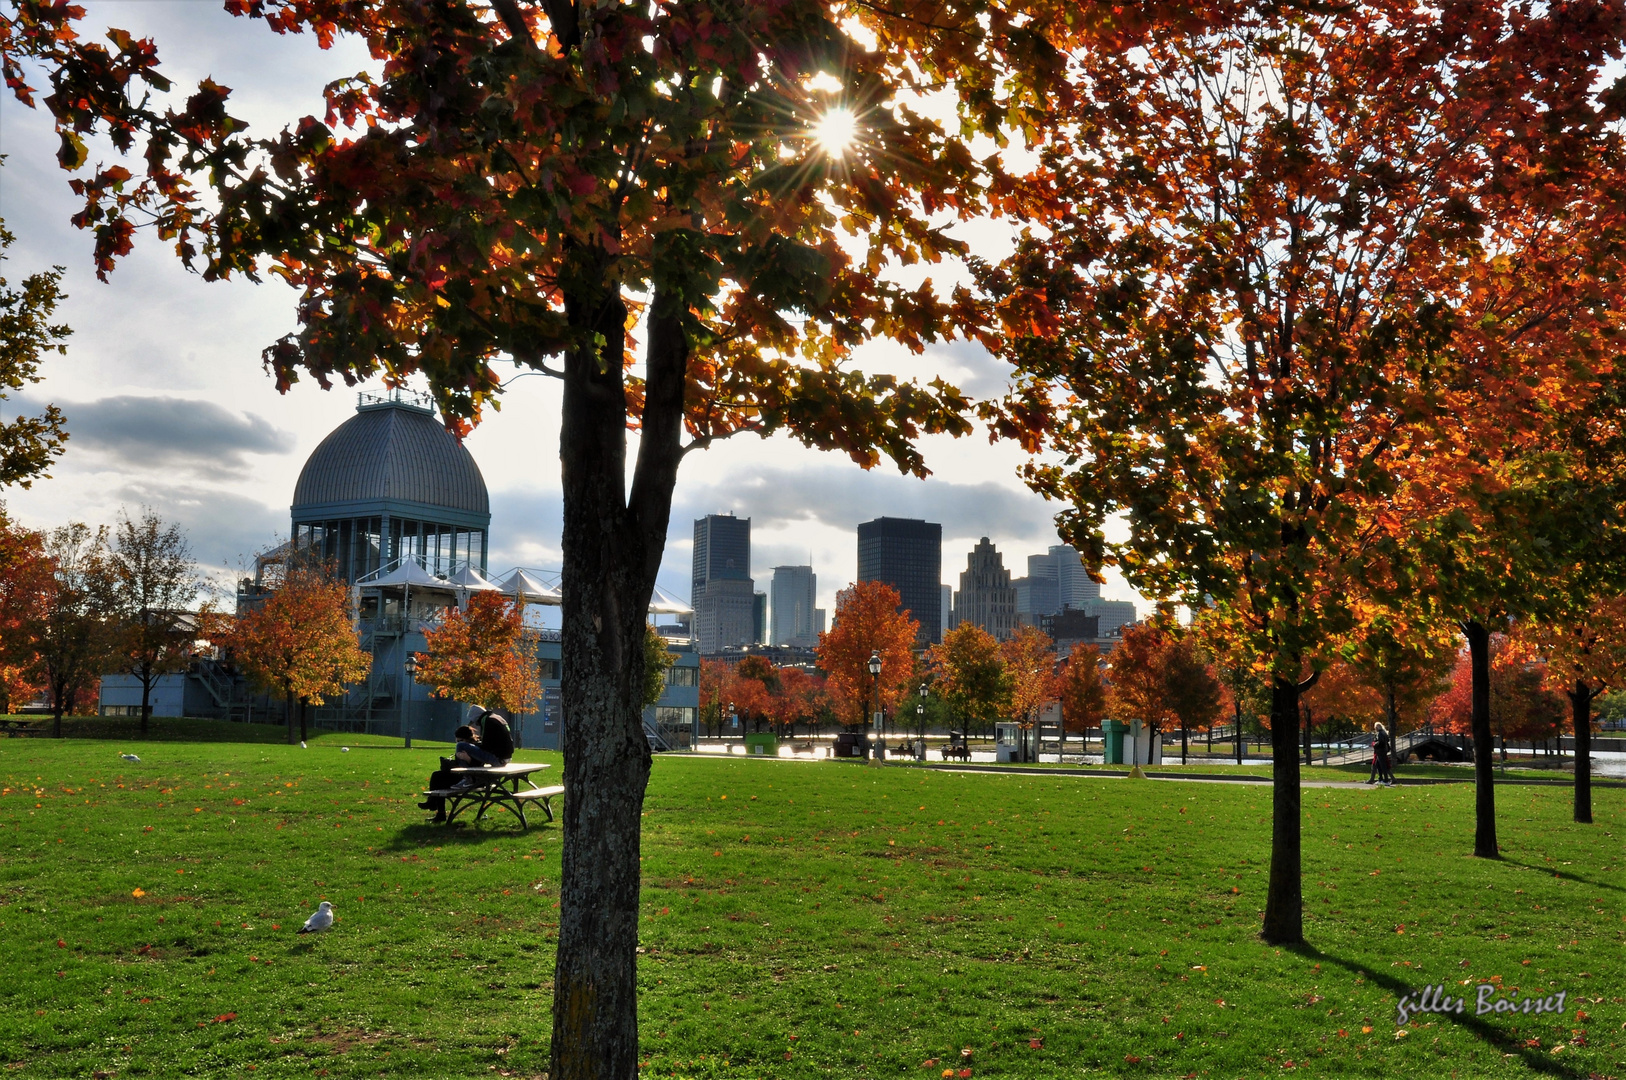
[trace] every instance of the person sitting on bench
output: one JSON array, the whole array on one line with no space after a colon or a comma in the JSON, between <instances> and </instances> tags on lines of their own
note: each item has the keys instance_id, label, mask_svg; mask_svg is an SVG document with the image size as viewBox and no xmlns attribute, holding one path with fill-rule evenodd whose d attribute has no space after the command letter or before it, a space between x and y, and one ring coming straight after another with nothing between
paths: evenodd
<instances>
[{"instance_id":1,"label":"person sitting on bench","mask_svg":"<svg viewBox=\"0 0 1626 1080\"><path fill-rule=\"evenodd\" d=\"M480 746L498 759L498 764L507 764L511 759L516 748L511 729L504 716L494 711L485 711L480 718ZM471 719L470 726L475 722Z\"/></svg>"},{"instance_id":2,"label":"person sitting on bench","mask_svg":"<svg viewBox=\"0 0 1626 1080\"><path fill-rule=\"evenodd\" d=\"M450 770L459 767L502 764L498 758L480 745L479 737L472 727L465 725L456 730L456 750L453 759L440 758L440 770L431 774L428 785L429 791L446 790L459 780ZM432 822L445 822L445 797L431 795L418 805L422 810L433 810L437 813Z\"/></svg>"}]
</instances>

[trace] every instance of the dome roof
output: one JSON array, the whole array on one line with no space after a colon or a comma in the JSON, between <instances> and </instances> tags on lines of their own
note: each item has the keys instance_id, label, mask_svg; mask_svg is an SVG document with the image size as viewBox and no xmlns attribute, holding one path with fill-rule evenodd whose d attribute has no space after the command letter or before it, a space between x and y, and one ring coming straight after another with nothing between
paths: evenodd
<instances>
[{"instance_id":1,"label":"dome roof","mask_svg":"<svg viewBox=\"0 0 1626 1080\"><path fill-rule=\"evenodd\" d=\"M428 409L393 394L384 398L365 396L355 415L329 434L309 457L295 487L292 509L297 516L301 508L340 503L392 501L412 503L489 516L489 498L485 482L471 454L439 423Z\"/></svg>"}]
</instances>

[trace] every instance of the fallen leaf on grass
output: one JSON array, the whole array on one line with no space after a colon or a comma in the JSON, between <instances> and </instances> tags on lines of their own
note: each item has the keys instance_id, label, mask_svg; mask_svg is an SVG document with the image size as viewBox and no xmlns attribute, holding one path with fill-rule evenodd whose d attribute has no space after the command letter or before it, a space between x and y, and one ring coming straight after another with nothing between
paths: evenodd
<instances>
[{"instance_id":1,"label":"fallen leaf on grass","mask_svg":"<svg viewBox=\"0 0 1626 1080\"><path fill-rule=\"evenodd\" d=\"M140 898L146 895L146 891L138 887L133 889L131 895L135 898Z\"/></svg>"}]
</instances>

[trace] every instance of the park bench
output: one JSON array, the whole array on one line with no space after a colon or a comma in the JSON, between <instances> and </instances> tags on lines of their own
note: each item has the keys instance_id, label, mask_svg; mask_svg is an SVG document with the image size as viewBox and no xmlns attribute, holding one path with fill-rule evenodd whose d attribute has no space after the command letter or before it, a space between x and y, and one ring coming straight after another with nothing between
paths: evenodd
<instances>
[{"instance_id":1,"label":"park bench","mask_svg":"<svg viewBox=\"0 0 1626 1080\"><path fill-rule=\"evenodd\" d=\"M0 732L9 737L24 737L44 734L46 730L46 723L43 719L27 718L0 718Z\"/></svg>"},{"instance_id":2,"label":"park bench","mask_svg":"<svg viewBox=\"0 0 1626 1080\"><path fill-rule=\"evenodd\" d=\"M532 773L550 767L541 763L527 764L513 763L504 765L454 768L451 772L459 777L458 782L446 788L424 791L425 796L444 799L448 825L465 809L472 805L478 808L474 820L482 819L487 809L495 805L504 807L517 817L523 828L529 827L525 812L527 805L539 802L549 822L556 820L550 801L565 792L564 786L538 787L529 778ZM521 789L519 785L522 780L531 786Z\"/></svg>"},{"instance_id":3,"label":"park bench","mask_svg":"<svg viewBox=\"0 0 1626 1080\"><path fill-rule=\"evenodd\" d=\"M971 754L969 747L963 744L942 746L941 751L944 761L954 758L964 762L969 762Z\"/></svg>"}]
</instances>

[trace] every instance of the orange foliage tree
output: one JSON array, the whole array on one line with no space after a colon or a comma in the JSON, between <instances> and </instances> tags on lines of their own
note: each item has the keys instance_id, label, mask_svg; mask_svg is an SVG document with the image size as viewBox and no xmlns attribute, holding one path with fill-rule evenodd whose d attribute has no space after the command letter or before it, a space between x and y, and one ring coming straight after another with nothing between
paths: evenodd
<instances>
[{"instance_id":1,"label":"orange foliage tree","mask_svg":"<svg viewBox=\"0 0 1626 1080\"><path fill-rule=\"evenodd\" d=\"M1064 731L1082 735L1090 729L1099 727L1106 715L1107 701L1107 688L1101 672L1101 658L1098 647L1093 644L1079 642L1074 645L1064 664L1058 680L1058 692L1061 699Z\"/></svg>"},{"instance_id":2,"label":"orange foliage tree","mask_svg":"<svg viewBox=\"0 0 1626 1080\"><path fill-rule=\"evenodd\" d=\"M853 583L838 593L833 628L820 635L817 655L819 666L827 674L826 686L833 708L853 726L863 725L867 712L875 706L875 680L867 670L871 656L878 653L882 662L879 684L881 710L891 710L912 688L914 680L914 644L920 623L899 609L901 599L896 589L882 581Z\"/></svg>"},{"instance_id":3,"label":"orange foliage tree","mask_svg":"<svg viewBox=\"0 0 1626 1080\"><path fill-rule=\"evenodd\" d=\"M942 642L928 650L929 663L936 680L936 690L966 730L991 734L995 719L1009 707L1012 695L1012 680L998 641L975 623L963 622L944 634Z\"/></svg>"},{"instance_id":4,"label":"orange foliage tree","mask_svg":"<svg viewBox=\"0 0 1626 1080\"><path fill-rule=\"evenodd\" d=\"M446 608L437 626L425 631L426 651L415 653L416 682L430 687L435 696L513 713L528 713L534 709L542 689L536 652L539 634L523 625L524 605L498 592L479 592L471 594L466 610Z\"/></svg>"},{"instance_id":5,"label":"orange foliage tree","mask_svg":"<svg viewBox=\"0 0 1626 1080\"><path fill-rule=\"evenodd\" d=\"M1562 622L1534 622L1520 634L1529 648L1544 657L1549 685L1567 698L1571 707L1571 722L1575 743L1574 820L1579 823L1592 823L1591 764L1592 703L1604 692L1626 686L1626 597L1616 596L1595 603L1591 609L1574 615Z\"/></svg>"},{"instance_id":6,"label":"orange foliage tree","mask_svg":"<svg viewBox=\"0 0 1626 1080\"><path fill-rule=\"evenodd\" d=\"M11 520L0 505L0 713L9 713L17 699L25 700L44 688L40 676L39 657L32 631L43 613L52 584L51 565L43 550L43 537L37 532L20 527Z\"/></svg>"},{"instance_id":7,"label":"orange foliage tree","mask_svg":"<svg viewBox=\"0 0 1626 1080\"><path fill-rule=\"evenodd\" d=\"M1023 624L1012 637L1001 643L999 647L1011 688L1009 708L1011 716L1024 728L1032 728L1046 703L1055 700L1057 694L1056 673L1056 659L1053 640L1035 627Z\"/></svg>"},{"instance_id":8,"label":"orange foliage tree","mask_svg":"<svg viewBox=\"0 0 1626 1080\"><path fill-rule=\"evenodd\" d=\"M293 743L295 703L299 706L299 740L306 739L305 709L311 704L322 705L328 696L344 694L347 686L366 678L372 659L361 647L352 620L348 587L315 568L295 566L287 569L281 585L257 608L235 617L215 619L205 632L213 642L226 648L252 684L268 692L281 692L285 701L289 743Z\"/></svg>"}]
</instances>

